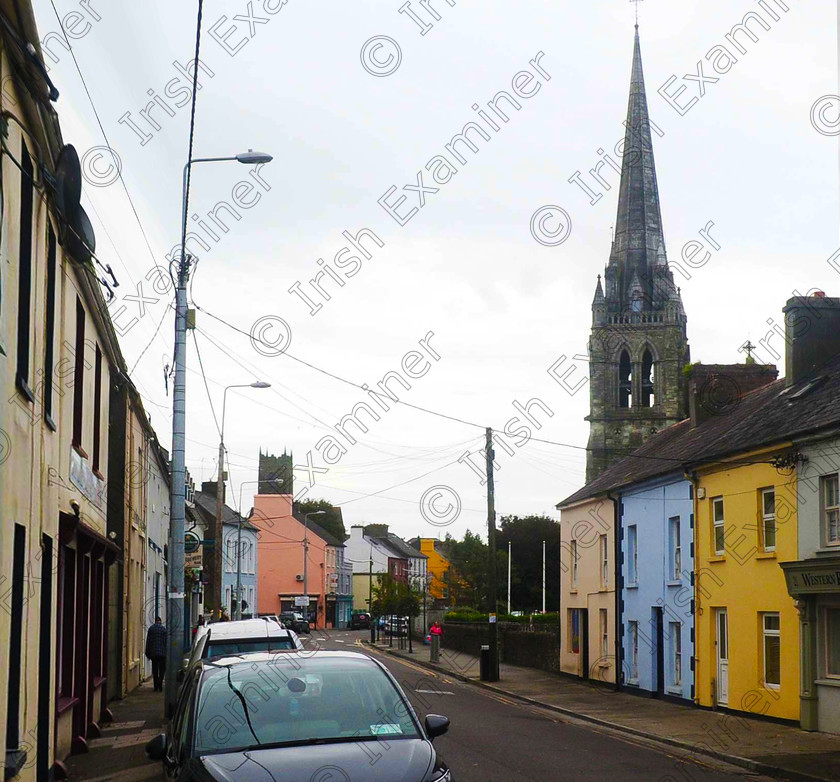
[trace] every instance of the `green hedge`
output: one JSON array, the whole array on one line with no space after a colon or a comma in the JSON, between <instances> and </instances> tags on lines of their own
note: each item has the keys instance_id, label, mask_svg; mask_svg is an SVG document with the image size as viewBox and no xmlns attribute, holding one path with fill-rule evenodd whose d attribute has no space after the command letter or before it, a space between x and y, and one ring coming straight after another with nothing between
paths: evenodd
<instances>
[{"instance_id":1,"label":"green hedge","mask_svg":"<svg viewBox=\"0 0 840 782\"><path fill-rule=\"evenodd\" d=\"M525 624L546 625L557 625L559 620L559 613L547 613L522 616L516 616L504 614L497 615L499 622L504 622ZM453 610L444 615L444 621L479 623L488 623L488 614L472 610Z\"/></svg>"}]
</instances>

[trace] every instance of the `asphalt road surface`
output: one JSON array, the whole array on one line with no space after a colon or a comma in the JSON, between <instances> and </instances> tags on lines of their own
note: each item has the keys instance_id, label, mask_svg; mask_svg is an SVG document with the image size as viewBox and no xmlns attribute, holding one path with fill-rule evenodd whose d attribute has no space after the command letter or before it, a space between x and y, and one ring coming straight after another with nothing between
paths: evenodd
<instances>
[{"instance_id":1,"label":"asphalt road surface","mask_svg":"<svg viewBox=\"0 0 840 782\"><path fill-rule=\"evenodd\" d=\"M363 651L379 658L399 681L422 719L429 713L443 714L452 720L449 733L435 741L436 748L452 769L454 782L523 782L555 780L620 780L652 782L710 782L720 780L763 780L767 778L740 768L710 760L699 762L671 748L567 718L557 713L514 701L466 683L437 674L412 663L359 646L361 639L369 637L367 632L336 631L324 636L315 631L306 641L307 645L317 643L323 648ZM373 764L371 778L376 778Z\"/></svg>"}]
</instances>

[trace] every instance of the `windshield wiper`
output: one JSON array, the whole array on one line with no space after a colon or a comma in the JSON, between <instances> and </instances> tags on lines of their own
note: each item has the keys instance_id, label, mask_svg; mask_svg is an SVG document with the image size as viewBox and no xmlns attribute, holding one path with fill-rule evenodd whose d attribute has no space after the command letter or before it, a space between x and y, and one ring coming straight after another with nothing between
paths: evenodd
<instances>
[{"instance_id":1,"label":"windshield wiper","mask_svg":"<svg viewBox=\"0 0 840 782\"><path fill-rule=\"evenodd\" d=\"M245 716L249 729L258 745L261 746L261 743L254 730L252 725L246 700L242 694L233 684L231 678L231 670L229 666L227 669L227 680L229 687L238 697L242 705Z\"/></svg>"},{"instance_id":2,"label":"windshield wiper","mask_svg":"<svg viewBox=\"0 0 840 782\"><path fill-rule=\"evenodd\" d=\"M243 751L259 749L272 749L297 746L306 746L339 743L350 743L379 740L382 737L367 735L350 736L319 738L313 737L304 739L272 742L261 744L256 747L250 747Z\"/></svg>"}]
</instances>

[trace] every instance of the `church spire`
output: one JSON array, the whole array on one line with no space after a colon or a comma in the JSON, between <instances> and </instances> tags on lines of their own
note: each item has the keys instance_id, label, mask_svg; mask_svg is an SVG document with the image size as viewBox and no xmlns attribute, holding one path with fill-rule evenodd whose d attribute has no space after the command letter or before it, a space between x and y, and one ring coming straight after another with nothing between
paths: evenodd
<instances>
[{"instance_id":1,"label":"church spire","mask_svg":"<svg viewBox=\"0 0 840 782\"><path fill-rule=\"evenodd\" d=\"M659 197L638 30L636 26L630 90L628 106L615 235L610 259L618 266L620 309L625 310L628 306L627 290L635 271L645 289L648 310L656 297L651 274L655 267L663 265L665 248Z\"/></svg>"}]
</instances>

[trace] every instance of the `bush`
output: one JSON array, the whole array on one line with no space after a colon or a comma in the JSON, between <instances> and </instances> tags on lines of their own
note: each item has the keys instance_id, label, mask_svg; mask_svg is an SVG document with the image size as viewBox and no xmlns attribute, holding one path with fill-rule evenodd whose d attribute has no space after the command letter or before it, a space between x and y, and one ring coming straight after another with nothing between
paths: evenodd
<instances>
[{"instance_id":1,"label":"bush","mask_svg":"<svg viewBox=\"0 0 840 782\"><path fill-rule=\"evenodd\" d=\"M557 625L559 621L559 613L554 613L538 614L522 616L516 616L505 614L498 614L496 619L500 622L523 624L546 625ZM476 623L487 623L489 614L467 609L449 611L444 617L444 621Z\"/></svg>"}]
</instances>

